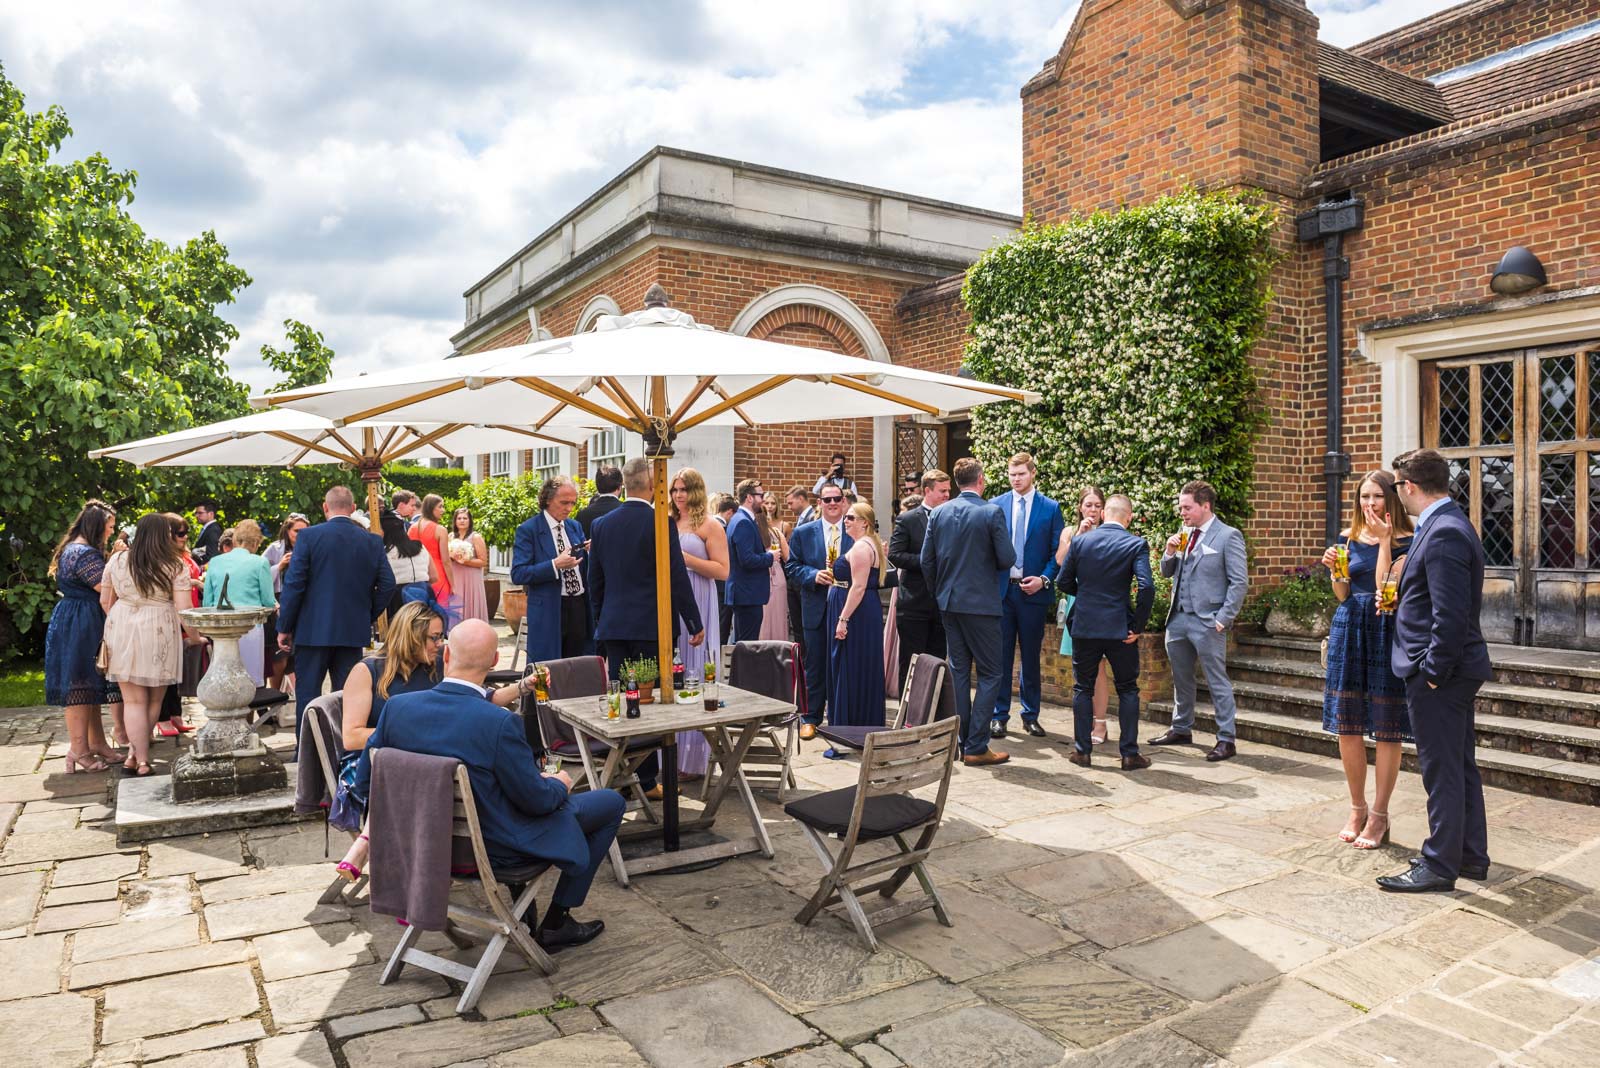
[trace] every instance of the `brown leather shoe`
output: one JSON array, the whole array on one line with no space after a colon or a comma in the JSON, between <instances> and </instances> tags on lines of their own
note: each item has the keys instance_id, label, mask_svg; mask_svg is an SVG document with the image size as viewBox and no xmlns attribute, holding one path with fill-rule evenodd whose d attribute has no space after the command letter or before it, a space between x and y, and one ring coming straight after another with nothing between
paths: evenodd
<instances>
[{"instance_id":1,"label":"brown leather shoe","mask_svg":"<svg viewBox=\"0 0 1600 1068\"><path fill-rule=\"evenodd\" d=\"M1077 766L1086 768L1091 766L1091 753L1081 753L1074 749L1068 755L1069 762Z\"/></svg>"},{"instance_id":2,"label":"brown leather shoe","mask_svg":"<svg viewBox=\"0 0 1600 1068\"><path fill-rule=\"evenodd\" d=\"M816 735L816 730L815 726L809 723L804 723L800 726L798 736L801 741L812 740Z\"/></svg>"},{"instance_id":3,"label":"brown leather shoe","mask_svg":"<svg viewBox=\"0 0 1600 1068\"><path fill-rule=\"evenodd\" d=\"M648 799L654 801L659 801L664 799L664 787L659 783L643 794Z\"/></svg>"},{"instance_id":4,"label":"brown leather shoe","mask_svg":"<svg viewBox=\"0 0 1600 1068\"><path fill-rule=\"evenodd\" d=\"M1152 762L1149 758L1141 754L1136 754L1130 757L1126 756L1121 758L1121 767L1123 771L1139 770L1151 767Z\"/></svg>"},{"instance_id":5,"label":"brown leather shoe","mask_svg":"<svg viewBox=\"0 0 1600 1068\"><path fill-rule=\"evenodd\" d=\"M961 760L964 765L977 767L997 765L1009 762L1009 754L1002 752L987 749L984 753L963 755Z\"/></svg>"},{"instance_id":6,"label":"brown leather shoe","mask_svg":"<svg viewBox=\"0 0 1600 1068\"><path fill-rule=\"evenodd\" d=\"M1218 762L1235 757L1237 750L1234 742L1228 741L1218 741L1212 750L1208 752L1205 758L1208 762Z\"/></svg>"}]
</instances>

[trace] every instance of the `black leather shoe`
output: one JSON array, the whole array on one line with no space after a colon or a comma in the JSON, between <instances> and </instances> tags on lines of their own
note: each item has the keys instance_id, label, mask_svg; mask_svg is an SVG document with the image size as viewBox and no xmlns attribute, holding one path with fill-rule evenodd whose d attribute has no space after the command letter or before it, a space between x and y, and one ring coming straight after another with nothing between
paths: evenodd
<instances>
[{"instance_id":1,"label":"black leather shoe","mask_svg":"<svg viewBox=\"0 0 1600 1068\"><path fill-rule=\"evenodd\" d=\"M535 932L535 941L548 952L555 953L564 949L582 945L592 940L602 933L605 925L602 919L585 923L568 916L561 926L553 929L541 927Z\"/></svg>"},{"instance_id":2,"label":"black leather shoe","mask_svg":"<svg viewBox=\"0 0 1600 1068\"><path fill-rule=\"evenodd\" d=\"M1402 893L1450 892L1455 889L1455 881L1436 874L1426 863L1409 868L1404 874L1380 877L1376 881L1380 888L1387 891Z\"/></svg>"},{"instance_id":3,"label":"black leather shoe","mask_svg":"<svg viewBox=\"0 0 1600 1068\"><path fill-rule=\"evenodd\" d=\"M1170 729L1150 740L1147 744L1156 745L1187 745L1192 744L1192 733Z\"/></svg>"},{"instance_id":4,"label":"black leather shoe","mask_svg":"<svg viewBox=\"0 0 1600 1068\"><path fill-rule=\"evenodd\" d=\"M1458 878L1463 878L1475 881L1483 881L1487 879L1488 871L1488 866L1478 867L1464 864L1459 867ZM1410 858L1409 863L1411 867L1415 868L1424 864L1424 858L1419 854Z\"/></svg>"},{"instance_id":5,"label":"black leather shoe","mask_svg":"<svg viewBox=\"0 0 1600 1068\"><path fill-rule=\"evenodd\" d=\"M1139 770L1151 767L1152 762L1149 758L1140 754L1136 754L1132 756L1126 756L1121 758L1121 768L1125 771Z\"/></svg>"},{"instance_id":6,"label":"black leather shoe","mask_svg":"<svg viewBox=\"0 0 1600 1068\"><path fill-rule=\"evenodd\" d=\"M1205 759L1209 762L1218 762L1229 759L1235 756L1237 751L1234 743L1230 741L1218 741L1215 745L1206 755Z\"/></svg>"},{"instance_id":7,"label":"black leather shoe","mask_svg":"<svg viewBox=\"0 0 1600 1068\"><path fill-rule=\"evenodd\" d=\"M1007 732L1005 722L996 719L991 721L990 728L990 734L992 738L1006 738Z\"/></svg>"},{"instance_id":8,"label":"black leather shoe","mask_svg":"<svg viewBox=\"0 0 1600 1068\"><path fill-rule=\"evenodd\" d=\"M1042 738L1047 737L1047 733L1043 727L1035 720L1031 721L1024 721L1024 731L1030 736Z\"/></svg>"}]
</instances>

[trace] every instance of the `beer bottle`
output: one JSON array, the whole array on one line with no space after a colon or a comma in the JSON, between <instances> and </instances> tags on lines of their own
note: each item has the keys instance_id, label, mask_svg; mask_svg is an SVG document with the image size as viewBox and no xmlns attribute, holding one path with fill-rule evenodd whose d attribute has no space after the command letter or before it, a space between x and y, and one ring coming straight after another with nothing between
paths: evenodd
<instances>
[{"instance_id":1,"label":"beer bottle","mask_svg":"<svg viewBox=\"0 0 1600 1068\"><path fill-rule=\"evenodd\" d=\"M635 670L630 668L626 674L625 689L626 715L629 718L639 718L641 711L639 686Z\"/></svg>"}]
</instances>

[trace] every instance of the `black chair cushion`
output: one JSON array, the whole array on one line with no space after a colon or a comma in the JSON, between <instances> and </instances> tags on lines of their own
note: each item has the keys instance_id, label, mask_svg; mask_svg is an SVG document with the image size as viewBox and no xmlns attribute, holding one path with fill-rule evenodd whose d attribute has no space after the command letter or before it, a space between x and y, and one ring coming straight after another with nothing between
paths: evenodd
<instances>
[{"instance_id":1,"label":"black chair cushion","mask_svg":"<svg viewBox=\"0 0 1600 1068\"><path fill-rule=\"evenodd\" d=\"M870 798L865 805L858 838L863 841L885 837L914 828L933 818L937 811L934 803L908 795L899 794ZM820 793L785 805L785 812L793 818L823 833L847 834L856 796L856 786Z\"/></svg>"},{"instance_id":2,"label":"black chair cushion","mask_svg":"<svg viewBox=\"0 0 1600 1068\"><path fill-rule=\"evenodd\" d=\"M886 727L860 726L819 726L816 734L838 746L858 751L864 749L866 738L869 734L886 730Z\"/></svg>"}]
</instances>

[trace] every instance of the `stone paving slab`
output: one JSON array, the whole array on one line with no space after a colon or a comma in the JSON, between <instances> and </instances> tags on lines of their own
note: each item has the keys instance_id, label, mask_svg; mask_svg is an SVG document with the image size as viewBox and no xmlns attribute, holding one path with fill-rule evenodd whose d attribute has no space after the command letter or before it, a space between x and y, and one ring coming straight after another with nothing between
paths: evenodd
<instances>
[{"instance_id":1,"label":"stone paving slab","mask_svg":"<svg viewBox=\"0 0 1600 1068\"><path fill-rule=\"evenodd\" d=\"M608 1068L645 1068L649 1063L623 1038L613 1032L606 1031L565 1037L518 1049L494 1054L487 1059L487 1068Z\"/></svg>"},{"instance_id":2,"label":"stone paving slab","mask_svg":"<svg viewBox=\"0 0 1600 1068\"><path fill-rule=\"evenodd\" d=\"M377 981L382 965L369 965L338 972L319 973L265 984L266 996L275 1021L279 1024L312 1023L328 1018L423 1001L446 994L449 989L443 978L414 968L407 968L398 979L382 987Z\"/></svg>"},{"instance_id":3,"label":"stone paving slab","mask_svg":"<svg viewBox=\"0 0 1600 1068\"><path fill-rule=\"evenodd\" d=\"M69 989L80 990L175 973L187 973L221 965L247 963L251 956L249 944L242 941L212 942L159 951L143 951L136 949L127 955L85 963L71 963L68 983Z\"/></svg>"},{"instance_id":4,"label":"stone paving slab","mask_svg":"<svg viewBox=\"0 0 1600 1068\"><path fill-rule=\"evenodd\" d=\"M0 1003L0 1065L47 1065L51 1068L72 1068L90 1063L94 1056L95 1034L95 1004L92 999L72 994L54 994L44 997Z\"/></svg>"},{"instance_id":5,"label":"stone paving slab","mask_svg":"<svg viewBox=\"0 0 1600 1068\"><path fill-rule=\"evenodd\" d=\"M742 980L726 977L657 993L631 996L601 1005L601 1015L656 1068L717 1068L811 1043L816 1034Z\"/></svg>"},{"instance_id":6,"label":"stone paving slab","mask_svg":"<svg viewBox=\"0 0 1600 1068\"><path fill-rule=\"evenodd\" d=\"M1361 1018L1360 1010L1294 979L1281 979L1242 993L1169 1024L1170 1028L1201 1046L1240 1064L1251 1064L1278 1053L1319 1032L1348 1025Z\"/></svg>"},{"instance_id":7,"label":"stone paving slab","mask_svg":"<svg viewBox=\"0 0 1600 1068\"><path fill-rule=\"evenodd\" d=\"M204 1024L239 1018L259 1011L261 1005L255 980L247 965L230 965L198 972L164 976L116 985L108 988L104 997L102 1040L107 1043L189 1030Z\"/></svg>"},{"instance_id":8,"label":"stone paving slab","mask_svg":"<svg viewBox=\"0 0 1600 1068\"><path fill-rule=\"evenodd\" d=\"M0 1002L56 993L60 990L66 934L57 933L0 941Z\"/></svg>"},{"instance_id":9,"label":"stone paving slab","mask_svg":"<svg viewBox=\"0 0 1600 1068\"><path fill-rule=\"evenodd\" d=\"M880 1037L877 1044L889 1051L911 1068L1048 1068L1061 1062L1065 1048L1058 1041L1014 1016L991 1007L982 1006L961 1009L949 1014L928 1017L892 1029Z\"/></svg>"},{"instance_id":10,"label":"stone paving slab","mask_svg":"<svg viewBox=\"0 0 1600 1068\"><path fill-rule=\"evenodd\" d=\"M1263 919L1231 913L1143 943L1120 947L1099 959L1123 971L1143 978L1192 1001L1211 1001L1236 988L1261 982L1291 971L1333 951L1337 947L1299 931Z\"/></svg>"},{"instance_id":11,"label":"stone paving slab","mask_svg":"<svg viewBox=\"0 0 1600 1068\"><path fill-rule=\"evenodd\" d=\"M916 1017L944 1012L976 1003L980 1000L972 990L939 979L932 979L804 1014L803 1019L838 1042L850 1045L864 1040L888 1027Z\"/></svg>"},{"instance_id":12,"label":"stone paving slab","mask_svg":"<svg viewBox=\"0 0 1600 1068\"><path fill-rule=\"evenodd\" d=\"M399 1029L371 1033L347 1041L340 1050L348 1064L355 1065L382 1065L386 1068L439 1068L459 1062L465 1052L481 1058L558 1038L559 1034L548 1020L540 1015L487 1022L473 1022L461 1019L442 1020Z\"/></svg>"},{"instance_id":13,"label":"stone paving slab","mask_svg":"<svg viewBox=\"0 0 1600 1068\"><path fill-rule=\"evenodd\" d=\"M967 983L970 989L1074 1046L1091 1047L1187 1008L1187 1000L1110 968L1067 954L1053 956Z\"/></svg>"},{"instance_id":14,"label":"stone paving slab","mask_svg":"<svg viewBox=\"0 0 1600 1068\"><path fill-rule=\"evenodd\" d=\"M719 950L743 971L798 1011L862 996L932 976L932 969L893 947L885 946L873 954L852 928L832 917L819 916L806 928L791 921L733 932L716 939Z\"/></svg>"}]
</instances>

